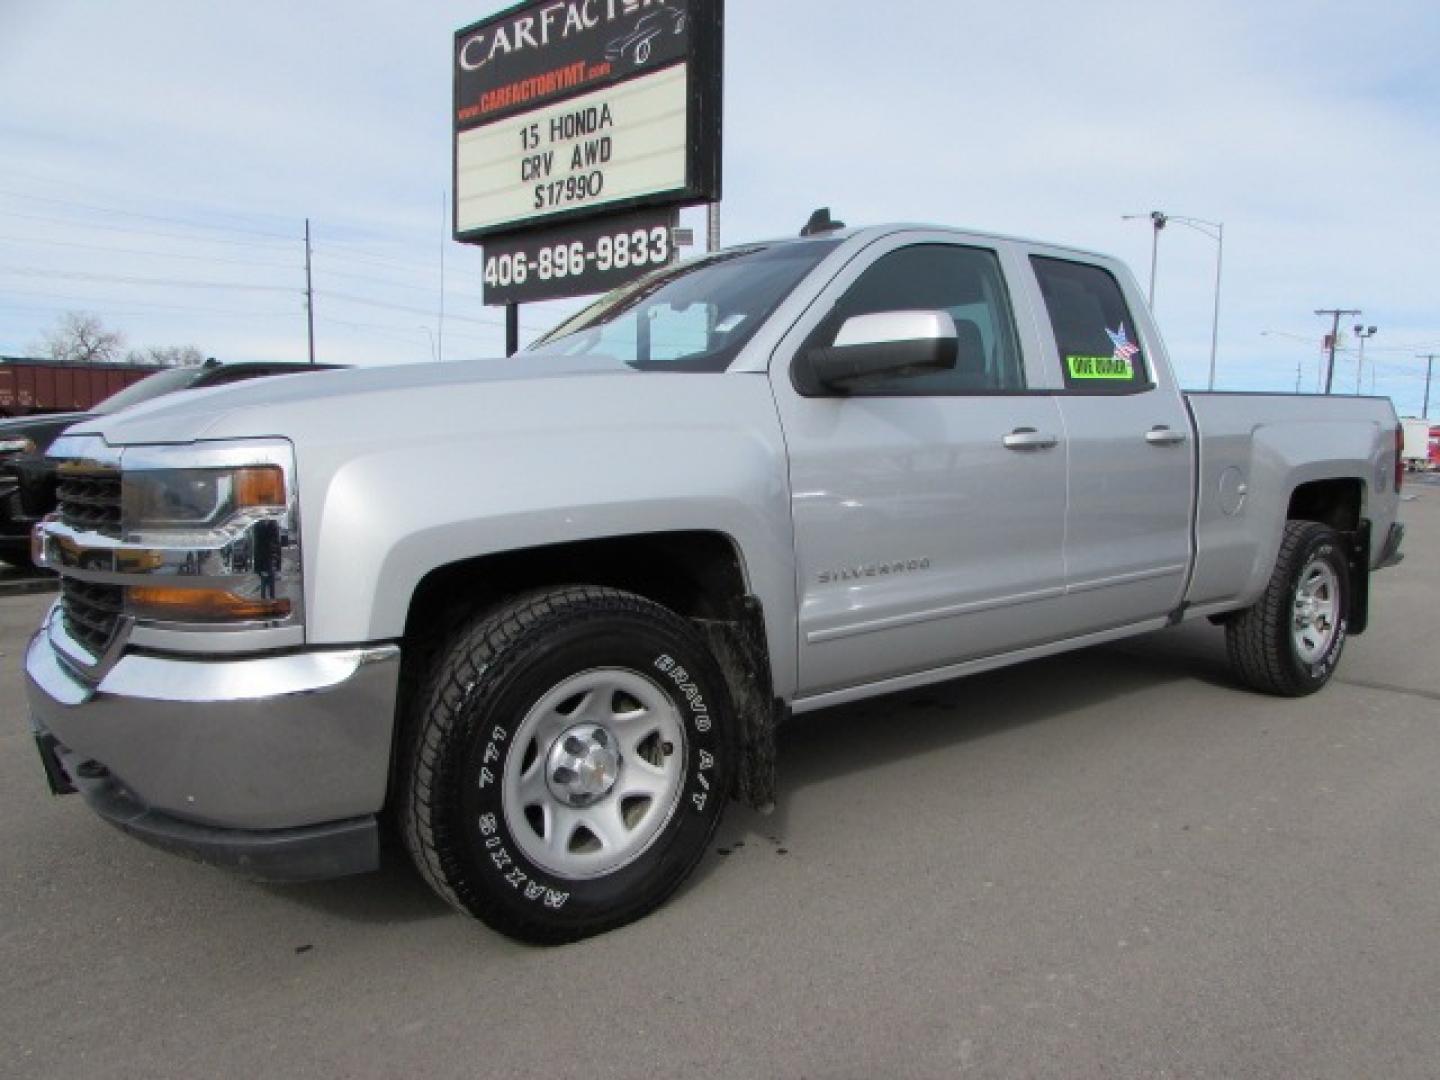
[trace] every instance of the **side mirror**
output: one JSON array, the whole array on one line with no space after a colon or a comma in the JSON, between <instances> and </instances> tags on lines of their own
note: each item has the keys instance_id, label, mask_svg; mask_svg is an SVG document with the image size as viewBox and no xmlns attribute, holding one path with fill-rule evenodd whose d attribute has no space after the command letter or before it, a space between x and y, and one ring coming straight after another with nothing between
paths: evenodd
<instances>
[{"instance_id":1,"label":"side mirror","mask_svg":"<svg viewBox=\"0 0 1440 1080\"><path fill-rule=\"evenodd\" d=\"M850 318L842 326L833 345L812 349L806 356L812 378L822 386L843 388L847 383L868 377L918 375L953 369L958 356L958 341L953 318L944 311L897 311L861 315Z\"/></svg>"}]
</instances>

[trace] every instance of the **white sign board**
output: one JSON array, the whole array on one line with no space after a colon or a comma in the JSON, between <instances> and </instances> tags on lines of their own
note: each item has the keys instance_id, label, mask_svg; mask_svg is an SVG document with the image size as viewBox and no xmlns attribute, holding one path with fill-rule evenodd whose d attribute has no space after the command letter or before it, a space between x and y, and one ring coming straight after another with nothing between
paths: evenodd
<instances>
[{"instance_id":1,"label":"white sign board","mask_svg":"<svg viewBox=\"0 0 1440 1080\"><path fill-rule=\"evenodd\" d=\"M688 65L682 63L651 74L458 134L456 154L456 221L458 233L501 228L512 223L534 224L560 214L686 189L687 182L687 119Z\"/></svg>"}]
</instances>

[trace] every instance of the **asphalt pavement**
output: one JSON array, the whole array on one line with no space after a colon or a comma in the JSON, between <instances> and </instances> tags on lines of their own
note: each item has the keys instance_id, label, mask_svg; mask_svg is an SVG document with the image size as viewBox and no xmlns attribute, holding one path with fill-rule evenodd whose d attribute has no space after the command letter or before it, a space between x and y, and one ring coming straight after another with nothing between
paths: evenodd
<instances>
[{"instance_id":1,"label":"asphalt pavement","mask_svg":"<svg viewBox=\"0 0 1440 1080\"><path fill-rule=\"evenodd\" d=\"M1440 1075L1440 517L1440 486L1414 483L1406 563L1375 578L1373 630L1350 643L1335 683L1313 699L1281 701L1236 690L1226 672L1221 632L1203 624L800 719L782 735L779 808L768 817L734 806L694 881L650 919L582 944L546 950L518 946L451 912L397 859L377 876L301 887L265 887L152 851L98 822L78 799L49 797L25 723L19 668L24 641L50 597L0 598L0 1075L8 1077L892 1077L1432 1077Z\"/></svg>"}]
</instances>

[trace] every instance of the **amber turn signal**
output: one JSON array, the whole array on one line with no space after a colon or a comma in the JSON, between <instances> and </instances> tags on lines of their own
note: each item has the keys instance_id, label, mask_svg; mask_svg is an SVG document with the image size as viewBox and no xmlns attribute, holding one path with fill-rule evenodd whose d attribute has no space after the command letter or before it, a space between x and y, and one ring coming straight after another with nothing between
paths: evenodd
<instances>
[{"instance_id":1,"label":"amber turn signal","mask_svg":"<svg viewBox=\"0 0 1440 1080\"><path fill-rule=\"evenodd\" d=\"M234 504L237 509L265 507L283 508L286 504L283 470L275 466L258 466L237 469L234 474Z\"/></svg>"},{"instance_id":2,"label":"amber turn signal","mask_svg":"<svg viewBox=\"0 0 1440 1080\"><path fill-rule=\"evenodd\" d=\"M257 621L286 618L292 613L290 599L259 599L241 596L224 590L183 588L167 586L131 586L128 592L129 610L134 616L175 621L206 622Z\"/></svg>"}]
</instances>

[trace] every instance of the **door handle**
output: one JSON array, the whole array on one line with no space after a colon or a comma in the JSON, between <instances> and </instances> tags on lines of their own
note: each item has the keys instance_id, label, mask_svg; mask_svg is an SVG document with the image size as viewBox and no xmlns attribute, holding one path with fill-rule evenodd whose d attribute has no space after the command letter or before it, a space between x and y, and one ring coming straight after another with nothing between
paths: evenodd
<instances>
[{"instance_id":1,"label":"door handle","mask_svg":"<svg viewBox=\"0 0 1440 1080\"><path fill-rule=\"evenodd\" d=\"M1002 442L1005 447L1012 450L1021 451L1045 450L1052 449L1058 444L1058 440L1055 436L1043 433L1031 428L1019 428L1003 437Z\"/></svg>"},{"instance_id":2,"label":"door handle","mask_svg":"<svg viewBox=\"0 0 1440 1080\"><path fill-rule=\"evenodd\" d=\"M1187 437L1185 432L1175 430L1163 425L1158 425L1146 433L1145 438L1149 444L1157 446L1166 446L1177 445L1186 441Z\"/></svg>"}]
</instances>

